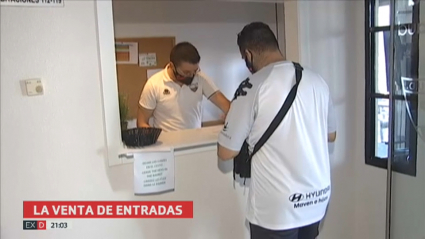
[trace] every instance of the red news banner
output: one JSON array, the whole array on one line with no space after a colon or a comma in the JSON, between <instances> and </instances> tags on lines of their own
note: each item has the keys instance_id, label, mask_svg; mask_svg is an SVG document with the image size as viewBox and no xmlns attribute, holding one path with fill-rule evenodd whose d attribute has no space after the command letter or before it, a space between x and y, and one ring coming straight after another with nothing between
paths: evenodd
<instances>
[{"instance_id":1,"label":"red news banner","mask_svg":"<svg viewBox=\"0 0 425 239\"><path fill-rule=\"evenodd\" d=\"M100 218L176 218L193 218L193 201L24 201L24 218Z\"/></svg>"}]
</instances>

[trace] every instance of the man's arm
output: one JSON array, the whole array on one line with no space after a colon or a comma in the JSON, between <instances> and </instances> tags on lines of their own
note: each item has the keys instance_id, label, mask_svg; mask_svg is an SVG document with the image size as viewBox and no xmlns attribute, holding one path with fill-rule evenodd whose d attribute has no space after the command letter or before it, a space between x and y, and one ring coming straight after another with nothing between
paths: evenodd
<instances>
[{"instance_id":1,"label":"man's arm","mask_svg":"<svg viewBox=\"0 0 425 239\"><path fill-rule=\"evenodd\" d=\"M138 110L137 121L137 127L150 127L149 122L150 117L152 116L153 112L156 107L156 98L155 89L153 84L152 81L148 80L144 87L140 97Z\"/></svg>"},{"instance_id":2,"label":"man's arm","mask_svg":"<svg viewBox=\"0 0 425 239\"><path fill-rule=\"evenodd\" d=\"M230 107L230 101L222 94L218 88L210 78L201 72L199 73L198 73L200 78L202 81L202 91L204 96L208 99L215 105L222 110L226 116L228 112Z\"/></svg>"},{"instance_id":3,"label":"man's arm","mask_svg":"<svg viewBox=\"0 0 425 239\"><path fill-rule=\"evenodd\" d=\"M222 160L229 160L234 158L239 154L239 150L237 151L231 150L223 146L222 147L219 143L217 144L218 150L218 157Z\"/></svg>"},{"instance_id":4,"label":"man's arm","mask_svg":"<svg viewBox=\"0 0 425 239\"><path fill-rule=\"evenodd\" d=\"M209 99L212 103L222 110L226 116L230 108L230 101L219 91L217 91L211 95Z\"/></svg>"},{"instance_id":5,"label":"man's arm","mask_svg":"<svg viewBox=\"0 0 425 239\"><path fill-rule=\"evenodd\" d=\"M150 127L149 122L150 117L152 116L153 110L150 110L143 107L139 105L138 111L137 122L137 127Z\"/></svg>"},{"instance_id":6,"label":"man's arm","mask_svg":"<svg viewBox=\"0 0 425 239\"><path fill-rule=\"evenodd\" d=\"M244 142L247 138L251 130L252 126L254 122L254 103L256 98L254 89L248 88L244 89L247 93L246 95L240 96L233 100L230 106L230 109L227 115L224 126L222 130L219 135L218 142L218 157L223 160L227 160L232 159L239 154L241 148Z\"/></svg>"},{"instance_id":7,"label":"man's arm","mask_svg":"<svg viewBox=\"0 0 425 239\"><path fill-rule=\"evenodd\" d=\"M328 108L328 120L327 118L328 124L328 142L335 142L336 138L337 124L332 100L330 95L329 97Z\"/></svg>"},{"instance_id":8,"label":"man's arm","mask_svg":"<svg viewBox=\"0 0 425 239\"><path fill-rule=\"evenodd\" d=\"M336 138L336 132L332 132L334 133L329 133L328 136L328 142L335 142Z\"/></svg>"}]
</instances>

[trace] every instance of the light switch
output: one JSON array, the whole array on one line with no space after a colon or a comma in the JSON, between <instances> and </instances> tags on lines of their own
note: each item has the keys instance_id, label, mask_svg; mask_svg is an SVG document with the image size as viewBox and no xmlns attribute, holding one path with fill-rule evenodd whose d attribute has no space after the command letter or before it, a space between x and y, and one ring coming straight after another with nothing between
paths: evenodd
<instances>
[{"instance_id":1,"label":"light switch","mask_svg":"<svg viewBox=\"0 0 425 239\"><path fill-rule=\"evenodd\" d=\"M28 96L38 95L42 95L44 92L44 91L41 79L31 79L29 80L25 80L26 90Z\"/></svg>"}]
</instances>

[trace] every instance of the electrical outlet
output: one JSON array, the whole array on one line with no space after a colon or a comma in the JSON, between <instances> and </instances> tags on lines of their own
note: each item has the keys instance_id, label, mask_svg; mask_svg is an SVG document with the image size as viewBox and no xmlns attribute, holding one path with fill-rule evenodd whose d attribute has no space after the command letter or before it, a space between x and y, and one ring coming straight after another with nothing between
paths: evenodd
<instances>
[{"instance_id":1,"label":"electrical outlet","mask_svg":"<svg viewBox=\"0 0 425 239\"><path fill-rule=\"evenodd\" d=\"M41 95L45 92L44 91L43 85L41 79L28 79L30 80L25 80L25 82L26 92L28 96Z\"/></svg>"}]
</instances>

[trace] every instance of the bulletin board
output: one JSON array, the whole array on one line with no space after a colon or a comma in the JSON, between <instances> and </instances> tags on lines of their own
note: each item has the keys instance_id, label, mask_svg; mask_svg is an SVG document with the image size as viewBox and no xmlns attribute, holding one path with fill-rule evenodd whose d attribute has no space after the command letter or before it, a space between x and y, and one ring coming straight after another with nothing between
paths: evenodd
<instances>
[{"instance_id":1,"label":"bulletin board","mask_svg":"<svg viewBox=\"0 0 425 239\"><path fill-rule=\"evenodd\" d=\"M163 69L169 61L170 52L175 45L175 37L152 37L148 38L119 38L115 39L115 48L116 52L118 88L119 93L126 97L129 108L129 118L133 119L137 118L138 104L139 98L147 79L148 70L159 69Z\"/></svg>"}]
</instances>

